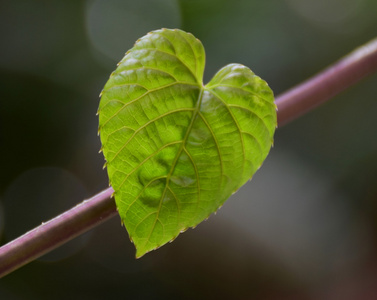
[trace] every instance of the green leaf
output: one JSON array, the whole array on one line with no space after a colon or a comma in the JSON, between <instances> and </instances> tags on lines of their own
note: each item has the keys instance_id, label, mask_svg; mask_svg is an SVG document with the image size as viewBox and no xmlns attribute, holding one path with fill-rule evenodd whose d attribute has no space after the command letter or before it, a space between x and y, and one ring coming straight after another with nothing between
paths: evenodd
<instances>
[{"instance_id":1,"label":"green leaf","mask_svg":"<svg viewBox=\"0 0 377 300\"><path fill-rule=\"evenodd\" d=\"M239 64L230 64L221 69L206 86L202 83L205 61L205 53L201 42L192 35L180 30L161 29L150 33L138 40L133 48L129 50L109 79L103 90L99 108L99 129L110 182L113 188L117 207L122 221L137 249L137 258L172 240L188 228L195 226L214 212L255 173L266 157L272 144L274 131L277 123L273 93L266 83L246 67Z\"/></svg>"}]
</instances>

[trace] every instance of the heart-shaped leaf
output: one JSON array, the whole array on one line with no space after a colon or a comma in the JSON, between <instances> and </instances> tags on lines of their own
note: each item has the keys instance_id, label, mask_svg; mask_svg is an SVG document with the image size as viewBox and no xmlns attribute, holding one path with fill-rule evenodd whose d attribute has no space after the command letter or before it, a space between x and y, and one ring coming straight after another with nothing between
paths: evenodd
<instances>
[{"instance_id":1,"label":"heart-shaped leaf","mask_svg":"<svg viewBox=\"0 0 377 300\"><path fill-rule=\"evenodd\" d=\"M189 227L194 227L215 211L256 172L268 154L277 122L273 93L266 83L246 67L238 64L230 64L221 69L207 85L203 86L202 80L205 62L205 53L201 42L192 35L180 30L161 29L150 33L138 40L133 48L128 51L104 87L99 108L99 126L103 152L106 160L108 173L121 219L136 247L138 257L172 240Z\"/></svg>"}]
</instances>

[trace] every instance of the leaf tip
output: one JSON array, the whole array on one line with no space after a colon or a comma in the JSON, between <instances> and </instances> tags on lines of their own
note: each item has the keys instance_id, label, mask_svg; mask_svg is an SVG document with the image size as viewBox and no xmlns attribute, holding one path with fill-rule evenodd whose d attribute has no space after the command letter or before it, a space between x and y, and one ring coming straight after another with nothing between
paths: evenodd
<instances>
[{"instance_id":1,"label":"leaf tip","mask_svg":"<svg viewBox=\"0 0 377 300\"><path fill-rule=\"evenodd\" d=\"M149 252L149 251L143 248L138 247L140 248L138 248L136 245L136 251L135 258L138 259L145 255L145 254ZM151 249L154 250L156 249Z\"/></svg>"}]
</instances>

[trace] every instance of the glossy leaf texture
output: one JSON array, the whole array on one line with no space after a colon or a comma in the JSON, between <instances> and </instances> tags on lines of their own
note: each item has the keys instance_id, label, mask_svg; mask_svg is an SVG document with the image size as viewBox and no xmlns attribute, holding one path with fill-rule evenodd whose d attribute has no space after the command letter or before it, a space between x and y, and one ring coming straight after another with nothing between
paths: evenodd
<instances>
[{"instance_id":1,"label":"glossy leaf texture","mask_svg":"<svg viewBox=\"0 0 377 300\"><path fill-rule=\"evenodd\" d=\"M256 172L266 157L271 147L277 122L273 93L266 83L248 68L239 64L230 64L221 69L206 86L202 83L205 61L205 53L202 44L193 35L180 30L161 29L150 33L138 40L133 48L129 50L110 77L102 93L99 109L99 129L110 182L114 190L115 201L122 221L136 247L138 257L172 240L189 227L194 227L214 212Z\"/></svg>"}]
</instances>

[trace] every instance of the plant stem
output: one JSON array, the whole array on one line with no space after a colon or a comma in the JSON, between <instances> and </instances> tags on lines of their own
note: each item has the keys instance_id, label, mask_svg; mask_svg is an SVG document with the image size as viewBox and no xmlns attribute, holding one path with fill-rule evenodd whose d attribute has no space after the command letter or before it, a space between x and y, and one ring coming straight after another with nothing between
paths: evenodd
<instances>
[{"instance_id":1,"label":"plant stem","mask_svg":"<svg viewBox=\"0 0 377 300\"><path fill-rule=\"evenodd\" d=\"M117 214L115 203L112 197L113 189L110 187L46 223L39 226L0 248L0 278L68 241L109 219ZM278 108L278 125L281 126L295 119L335 96L342 91L358 82L365 77L377 71L377 39L376 39L357 49L347 56L325 70L301 84L294 87L276 98L276 104Z\"/></svg>"},{"instance_id":2,"label":"plant stem","mask_svg":"<svg viewBox=\"0 0 377 300\"><path fill-rule=\"evenodd\" d=\"M110 187L87 200L86 200L64 213L26 233L18 238L1 247L0 250L0 278L35 259L52 250L81 234L109 219L117 214L115 203L111 197L114 190Z\"/></svg>"},{"instance_id":3,"label":"plant stem","mask_svg":"<svg viewBox=\"0 0 377 300\"><path fill-rule=\"evenodd\" d=\"M377 71L377 39L375 39L355 50L337 62L318 74L278 96L275 101L278 108L278 124L281 126L297 118L332 98L344 90L358 82L367 76Z\"/></svg>"}]
</instances>

